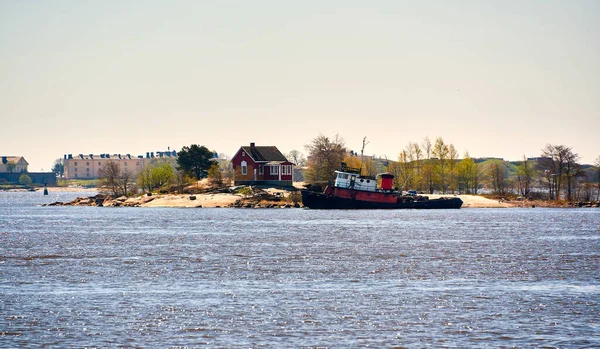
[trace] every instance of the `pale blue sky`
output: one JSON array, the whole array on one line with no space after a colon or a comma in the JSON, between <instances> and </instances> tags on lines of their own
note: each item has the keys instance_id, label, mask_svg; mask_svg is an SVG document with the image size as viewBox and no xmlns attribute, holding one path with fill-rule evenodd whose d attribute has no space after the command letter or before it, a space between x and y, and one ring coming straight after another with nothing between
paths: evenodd
<instances>
[{"instance_id":1,"label":"pale blue sky","mask_svg":"<svg viewBox=\"0 0 600 349\"><path fill-rule=\"evenodd\" d=\"M467 149L472 156L491 156L514 160L527 156L538 156L546 143L567 145L582 156L582 162L591 163L600 153L600 1L512 0L414 1L263 1L44 1L0 0L0 150L1 155L24 155L33 170L49 170L54 160L66 153L142 153L198 143L232 156L240 146L254 141L259 145L275 145L285 152L295 149L305 152L304 145L319 134L344 136L350 149L359 150L364 135L370 140L365 152L395 159L408 142L441 136L463 154Z\"/></svg>"}]
</instances>

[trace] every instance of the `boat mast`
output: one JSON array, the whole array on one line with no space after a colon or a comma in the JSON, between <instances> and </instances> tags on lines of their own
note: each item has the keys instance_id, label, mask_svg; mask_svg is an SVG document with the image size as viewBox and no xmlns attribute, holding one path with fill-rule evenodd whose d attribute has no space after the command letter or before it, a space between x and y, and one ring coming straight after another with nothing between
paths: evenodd
<instances>
[{"instance_id":1,"label":"boat mast","mask_svg":"<svg viewBox=\"0 0 600 349\"><path fill-rule=\"evenodd\" d=\"M367 142L367 138L366 135L363 139L361 153L361 162L359 171L359 175L362 175L362 168L364 160L364 150L365 146L370 142Z\"/></svg>"}]
</instances>

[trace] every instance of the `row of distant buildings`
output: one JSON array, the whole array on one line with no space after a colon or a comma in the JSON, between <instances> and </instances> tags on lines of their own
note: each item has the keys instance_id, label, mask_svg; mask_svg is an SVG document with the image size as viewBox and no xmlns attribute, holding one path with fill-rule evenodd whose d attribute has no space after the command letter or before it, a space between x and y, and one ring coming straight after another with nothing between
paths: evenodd
<instances>
[{"instance_id":1,"label":"row of distant buildings","mask_svg":"<svg viewBox=\"0 0 600 349\"><path fill-rule=\"evenodd\" d=\"M253 142L248 146L241 146L230 161L233 169L235 185L252 184L259 184L285 186L291 186L293 182L295 164L289 161L279 150L276 146L257 146ZM117 163L122 171L127 171L135 176L141 169L153 162L161 159L175 163L177 159L177 152L169 150L165 151L148 152L144 155L133 156L129 154L65 154L62 159L63 169L63 178L68 180L77 179L96 179L101 177L101 170L110 162ZM0 166L0 173L26 173L28 164L23 157L15 157L3 156Z\"/></svg>"},{"instance_id":2,"label":"row of distant buildings","mask_svg":"<svg viewBox=\"0 0 600 349\"><path fill-rule=\"evenodd\" d=\"M63 175L65 179L95 179L101 177L101 170L110 162L117 163L122 171L126 171L134 175L145 166L156 159L171 159L176 160L178 152L169 150L168 151L148 152L144 155L133 156L130 154L79 154L74 156L73 154L65 154L63 157L64 174Z\"/></svg>"}]
</instances>

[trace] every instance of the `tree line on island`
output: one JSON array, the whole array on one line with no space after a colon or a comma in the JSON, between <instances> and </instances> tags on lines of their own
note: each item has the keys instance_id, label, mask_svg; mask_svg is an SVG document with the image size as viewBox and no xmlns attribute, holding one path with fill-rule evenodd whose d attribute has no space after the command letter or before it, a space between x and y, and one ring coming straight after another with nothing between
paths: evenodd
<instances>
[{"instance_id":1,"label":"tree line on island","mask_svg":"<svg viewBox=\"0 0 600 349\"><path fill-rule=\"evenodd\" d=\"M361 168L361 175L374 177L379 173L386 172L394 175L394 185L397 190L414 190L424 193L449 193L478 194L483 192L501 195L516 195L525 198L576 201L598 201L600 197L600 155L596 159L593 166L585 166L579 163L579 157L570 146L547 144L541 151L539 157L529 159L524 156L521 161L510 162L495 158L474 159L467 152L460 158L455 146L438 137L433 142L426 136L421 143L409 142L395 161L359 154L346 148L344 139L338 135L332 138L320 134L305 146L309 155L305 177L310 184L324 184L331 181L333 172L344 162L350 167ZM364 150L366 138L362 141Z\"/></svg>"},{"instance_id":2,"label":"tree line on island","mask_svg":"<svg viewBox=\"0 0 600 349\"><path fill-rule=\"evenodd\" d=\"M295 180L301 180L315 187L323 186L333 180L334 171L339 169L343 161L348 167L361 168L361 175L374 177L380 173L386 172L394 175L394 185L397 190L415 190L422 193L453 193L470 194L493 193L501 196L512 195L526 198L577 201L598 201L600 197L600 155L596 159L593 166L579 164L579 156L569 146L548 144L541 150L539 157L510 162L494 158L474 159L466 151L461 158L454 145L438 137L432 142L428 136L420 142L409 142L394 160L363 155L364 147L368 142L364 139L361 154L347 148L344 140L339 134L331 138L321 134L304 146L308 156L297 150L293 150L286 154L287 159L296 165ZM177 154L177 158L154 158L136 174L122 170L117 162L110 162L100 170L100 182L116 196L133 194L140 191L147 193L155 191L184 193L183 189L206 177L214 187L229 186L233 180L233 171L230 159L224 154L218 154L201 145L184 146ZM60 175L64 169L59 158L55 163L53 171Z\"/></svg>"}]
</instances>

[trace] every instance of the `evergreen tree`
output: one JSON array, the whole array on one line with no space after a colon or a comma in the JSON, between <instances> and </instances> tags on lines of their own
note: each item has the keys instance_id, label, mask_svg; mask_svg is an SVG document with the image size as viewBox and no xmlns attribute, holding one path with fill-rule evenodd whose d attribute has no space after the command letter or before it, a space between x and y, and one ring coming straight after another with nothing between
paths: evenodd
<instances>
[{"instance_id":1,"label":"evergreen tree","mask_svg":"<svg viewBox=\"0 0 600 349\"><path fill-rule=\"evenodd\" d=\"M178 158L177 163L180 169L193 176L197 179L205 178L212 163L211 158L213 158L213 152L209 150L204 146L200 146L193 143L190 147L184 146L177 154Z\"/></svg>"}]
</instances>

